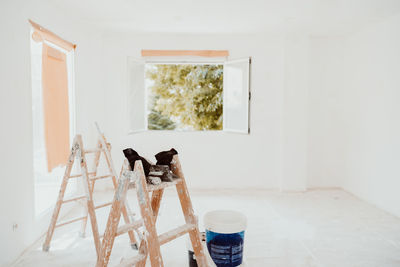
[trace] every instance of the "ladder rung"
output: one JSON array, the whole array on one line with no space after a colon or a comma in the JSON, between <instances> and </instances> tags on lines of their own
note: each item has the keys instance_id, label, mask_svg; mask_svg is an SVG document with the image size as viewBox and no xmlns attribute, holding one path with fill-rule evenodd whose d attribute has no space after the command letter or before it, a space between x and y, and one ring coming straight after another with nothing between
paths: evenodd
<instances>
[{"instance_id":1,"label":"ladder rung","mask_svg":"<svg viewBox=\"0 0 400 267\"><path fill-rule=\"evenodd\" d=\"M110 177L112 177L112 175L110 174L106 175L100 176L91 177L90 179L91 181L96 180L102 179Z\"/></svg>"},{"instance_id":2,"label":"ladder rung","mask_svg":"<svg viewBox=\"0 0 400 267\"><path fill-rule=\"evenodd\" d=\"M127 232L134 229L141 227L143 224L143 220L141 219L132 223L126 224L120 227L118 227L116 234L116 236L118 236Z\"/></svg>"},{"instance_id":3,"label":"ladder rung","mask_svg":"<svg viewBox=\"0 0 400 267\"><path fill-rule=\"evenodd\" d=\"M56 227L58 227L68 224L81 220L85 219L86 217L87 219L87 216L83 216L83 217L76 218L71 220L60 223L55 226Z\"/></svg>"},{"instance_id":4,"label":"ladder rung","mask_svg":"<svg viewBox=\"0 0 400 267\"><path fill-rule=\"evenodd\" d=\"M94 153L105 150L102 148L96 148L94 149L88 149L83 152L86 154L90 153Z\"/></svg>"},{"instance_id":5,"label":"ladder rung","mask_svg":"<svg viewBox=\"0 0 400 267\"><path fill-rule=\"evenodd\" d=\"M179 227L162 234L158 236L159 241L160 245L164 244L181 236L185 234L194 229L195 229L196 225L194 224L186 224Z\"/></svg>"},{"instance_id":6,"label":"ladder rung","mask_svg":"<svg viewBox=\"0 0 400 267\"><path fill-rule=\"evenodd\" d=\"M173 186L182 182L182 179L178 178L176 180L175 178L173 182L162 182L161 184L155 185L149 185L148 183L147 187L148 191L154 191L166 188L172 186Z\"/></svg>"},{"instance_id":7,"label":"ladder rung","mask_svg":"<svg viewBox=\"0 0 400 267\"><path fill-rule=\"evenodd\" d=\"M117 265L117 267L125 267L135 265L139 262L146 259L147 255L141 253L136 256L131 258L122 260L120 264Z\"/></svg>"},{"instance_id":8,"label":"ladder rung","mask_svg":"<svg viewBox=\"0 0 400 267\"><path fill-rule=\"evenodd\" d=\"M83 175L81 174L75 174L77 175L72 175L67 178L75 178L80 177ZM90 172L88 173L89 177L90 175L94 175L96 173L94 172Z\"/></svg>"},{"instance_id":9,"label":"ladder rung","mask_svg":"<svg viewBox=\"0 0 400 267\"><path fill-rule=\"evenodd\" d=\"M81 197L70 198L72 199L63 200L62 204L63 203L65 203L79 200L87 197L85 196L79 196Z\"/></svg>"},{"instance_id":10,"label":"ladder rung","mask_svg":"<svg viewBox=\"0 0 400 267\"><path fill-rule=\"evenodd\" d=\"M149 192L158 190L167 188L168 187L176 185L182 182L182 180L181 178L177 178L176 180L175 178L173 182L161 182L161 183L157 185L147 184L147 189ZM135 182L131 182L129 185L129 188L135 188Z\"/></svg>"},{"instance_id":11,"label":"ladder rung","mask_svg":"<svg viewBox=\"0 0 400 267\"><path fill-rule=\"evenodd\" d=\"M112 202L108 202L106 203L105 203L95 206L95 209L97 209L112 205Z\"/></svg>"}]
</instances>

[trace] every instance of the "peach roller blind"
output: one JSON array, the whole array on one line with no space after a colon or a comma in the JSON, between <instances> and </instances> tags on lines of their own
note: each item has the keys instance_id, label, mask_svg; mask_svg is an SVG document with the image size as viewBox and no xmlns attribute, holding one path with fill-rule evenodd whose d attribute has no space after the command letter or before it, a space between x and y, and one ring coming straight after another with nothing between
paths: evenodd
<instances>
[{"instance_id":1,"label":"peach roller blind","mask_svg":"<svg viewBox=\"0 0 400 267\"><path fill-rule=\"evenodd\" d=\"M51 47L44 43L43 42L42 61L42 77L43 99L44 121L45 143L46 149L48 170L50 171L55 167L59 165L64 165L68 159L70 146L69 142L70 138L69 133L69 109L68 86L68 81L66 55L62 52Z\"/></svg>"}]
</instances>

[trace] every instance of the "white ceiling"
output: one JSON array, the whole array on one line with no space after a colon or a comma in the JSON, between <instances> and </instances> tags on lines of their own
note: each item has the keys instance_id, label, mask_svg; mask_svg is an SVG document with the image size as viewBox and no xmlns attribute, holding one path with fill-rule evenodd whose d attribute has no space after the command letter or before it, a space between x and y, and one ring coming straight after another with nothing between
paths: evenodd
<instances>
[{"instance_id":1,"label":"white ceiling","mask_svg":"<svg viewBox=\"0 0 400 267\"><path fill-rule=\"evenodd\" d=\"M60 0L51 0L51 4L56 6L76 19L107 29L115 31L186 33L221 33L254 32L271 32L300 31L315 35L340 35L354 31L367 24L379 21L396 13L400 13L400 0L264 0L199 0L195 1L185 0Z\"/></svg>"}]
</instances>

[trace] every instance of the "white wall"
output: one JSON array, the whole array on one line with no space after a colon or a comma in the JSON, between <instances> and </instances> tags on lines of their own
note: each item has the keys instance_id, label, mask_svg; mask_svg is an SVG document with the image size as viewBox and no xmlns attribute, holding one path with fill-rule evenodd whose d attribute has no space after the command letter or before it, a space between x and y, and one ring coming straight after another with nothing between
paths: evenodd
<instances>
[{"instance_id":1,"label":"white wall","mask_svg":"<svg viewBox=\"0 0 400 267\"><path fill-rule=\"evenodd\" d=\"M308 110L308 133L307 156L308 160L307 165L307 186L312 188L331 187L341 187L343 182L344 147L344 134L345 128L343 114L343 108L345 96L343 85L343 45L344 37L311 37L309 40L309 56L308 61L309 65Z\"/></svg>"},{"instance_id":2,"label":"white wall","mask_svg":"<svg viewBox=\"0 0 400 267\"><path fill-rule=\"evenodd\" d=\"M339 186L359 197L395 215L400 216L400 179L400 101L400 14L380 22L370 25L351 35L339 37L315 37L310 39L309 62L308 132L308 187L326 187Z\"/></svg>"},{"instance_id":3,"label":"white wall","mask_svg":"<svg viewBox=\"0 0 400 267\"><path fill-rule=\"evenodd\" d=\"M355 34L345 41L344 84L345 143L346 147L345 154L346 163L343 167L344 173L344 188L363 199L400 217L400 214L400 120L400 14L389 19L371 26Z\"/></svg>"},{"instance_id":4,"label":"white wall","mask_svg":"<svg viewBox=\"0 0 400 267\"><path fill-rule=\"evenodd\" d=\"M308 88L308 67L308 45L309 41L307 36L303 34L289 34L285 36L284 53L284 90L282 110L283 110L283 141L282 145L283 155L283 172L281 180L280 189L284 191L302 191L306 189L307 173L307 130L308 120L307 116Z\"/></svg>"},{"instance_id":5,"label":"white wall","mask_svg":"<svg viewBox=\"0 0 400 267\"><path fill-rule=\"evenodd\" d=\"M0 194L0 265L9 263L41 234L48 227L49 217L35 218L34 211L34 197L32 155L32 115L30 61L30 27L27 20L30 18L65 38L78 44L76 55L76 83L77 111L80 115L77 121L78 130L90 134L89 125L95 118L95 109L100 110L103 102L103 97L97 93L97 88L101 85L95 63L100 49L99 42L95 42L98 35L94 29L89 30L82 25L78 25L68 19L67 15L55 8L39 1L0 1L0 30L1 34L0 65L0 89L1 147L3 152L0 156L1 167L0 172L1 181ZM99 105L92 105L92 109L86 111L86 106L93 100ZM16 231L11 230L14 222L18 224Z\"/></svg>"},{"instance_id":6,"label":"white wall","mask_svg":"<svg viewBox=\"0 0 400 267\"><path fill-rule=\"evenodd\" d=\"M203 188L277 188L281 177L282 167L282 153L281 149L282 135L283 62L283 47L282 38L278 36L254 35L209 35L169 34L144 34L110 33L104 37L104 50L106 71L104 87L102 92L108 101L105 110L108 120L103 126L106 135L112 143L114 160L119 170L123 158L122 149L130 146L149 158L154 159L153 155L160 151L174 147L180 152L184 170L190 187ZM140 57L140 49L229 49L231 59L252 56L252 91L251 114L251 135L232 134L216 132L148 132L127 136L126 95L126 68L127 56Z\"/></svg>"}]
</instances>

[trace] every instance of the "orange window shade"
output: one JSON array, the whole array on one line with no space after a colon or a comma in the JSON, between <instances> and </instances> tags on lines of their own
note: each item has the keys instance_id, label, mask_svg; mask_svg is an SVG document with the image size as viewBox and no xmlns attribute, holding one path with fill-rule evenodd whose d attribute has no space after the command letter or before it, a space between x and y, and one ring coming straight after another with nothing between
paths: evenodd
<instances>
[{"instance_id":1,"label":"orange window shade","mask_svg":"<svg viewBox=\"0 0 400 267\"><path fill-rule=\"evenodd\" d=\"M43 43L42 60L42 76L43 98L44 122L45 141L48 167L49 172L55 167L59 165L65 165L69 155L69 142L70 138L69 133L69 109L68 86L68 79L66 59L66 55L63 53Z\"/></svg>"}]
</instances>

